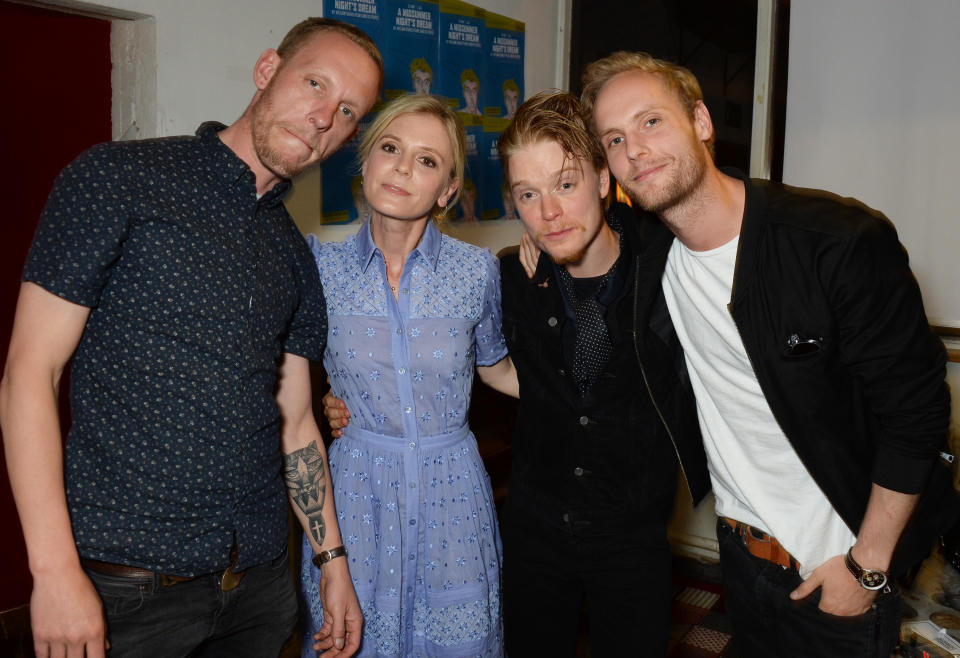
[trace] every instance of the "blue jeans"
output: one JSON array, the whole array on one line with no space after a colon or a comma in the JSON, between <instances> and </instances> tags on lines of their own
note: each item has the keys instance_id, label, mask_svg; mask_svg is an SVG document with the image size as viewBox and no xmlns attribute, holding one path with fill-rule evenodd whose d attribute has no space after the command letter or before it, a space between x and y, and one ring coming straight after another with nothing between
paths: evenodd
<instances>
[{"instance_id":1,"label":"blue jeans","mask_svg":"<svg viewBox=\"0 0 960 658\"><path fill-rule=\"evenodd\" d=\"M163 586L158 575L151 578L123 578L87 571L104 604L111 647L109 657L242 656L257 658L276 656L292 632L297 618L298 604L290 576L287 553L286 549L274 560L246 569L239 585L234 590L224 591L220 588L220 573L210 574L170 586Z\"/></svg>"},{"instance_id":2,"label":"blue jeans","mask_svg":"<svg viewBox=\"0 0 960 658\"><path fill-rule=\"evenodd\" d=\"M742 540L725 521L719 519L717 526L725 604L733 625L735 646L741 658L761 657L818 658L828 656L888 658L898 639L901 614L900 596L896 590L878 595L872 609L863 614L849 617L835 616L819 610L820 589L801 601L792 601L788 595L803 581L796 570L784 568L750 554Z\"/></svg>"}]
</instances>

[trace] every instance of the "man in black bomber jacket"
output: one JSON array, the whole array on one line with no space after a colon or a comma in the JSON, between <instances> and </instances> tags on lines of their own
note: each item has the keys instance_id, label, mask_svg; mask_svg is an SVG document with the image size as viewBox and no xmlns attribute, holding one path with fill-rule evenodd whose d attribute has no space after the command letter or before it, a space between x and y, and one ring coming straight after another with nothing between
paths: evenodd
<instances>
[{"instance_id":1,"label":"man in black bomber jacket","mask_svg":"<svg viewBox=\"0 0 960 658\"><path fill-rule=\"evenodd\" d=\"M944 349L927 324L920 293L894 229L885 218L852 200L751 179L717 169L712 160L713 127L696 79L688 70L641 53L621 53L596 61L587 68L582 101L590 126L604 148L610 169L635 204L659 218L645 225L639 273L641 304L665 297L670 322L680 341L693 389L717 505L724 596L741 656L888 656L899 634L900 602L893 578L924 556L934 538L955 520L959 510L947 471L937 462L945 447L949 416Z\"/></svg>"},{"instance_id":2,"label":"man in black bomber jacket","mask_svg":"<svg viewBox=\"0 0 960 658\"><path fill-rule=\"evenodd\" d=\"M670 324L662 293L651 304L638 293L641 245L632 209L617 203L603 213L609 180L602 150L589 133L575 98L563 93L541 93L524 103L498 144L507 182L527 232L543 250L534 278L529 279L516 253L502 257L503 330L519 376L520 406L512 444L513 460L509 490L503 515L505 628L508 654L520 656L574 656L580 608L586 599L591 653L596 656L665 655L671 595L670 553L665 531L676 491L678 456L695 502L703 498L709 486L695 409L677 337Z\"/></svg>"}]
</instances>

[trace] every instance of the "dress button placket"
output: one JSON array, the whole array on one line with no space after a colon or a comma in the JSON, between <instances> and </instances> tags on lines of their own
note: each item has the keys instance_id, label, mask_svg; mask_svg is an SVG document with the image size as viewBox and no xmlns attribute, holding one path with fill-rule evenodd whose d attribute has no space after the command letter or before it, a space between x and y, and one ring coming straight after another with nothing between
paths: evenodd
<instances>
[{"instance_id":1,"label":"dress button placket","mask_svg":"<svg viewBox=\"0 0 960 658\"><path fill-rule=\"evenodd\" d=\"M401 485L402 496L404 500L404 516L401 522L405 526L404 547L409 559L401 561L401 585L407 599L403 606L404 614L401 620L402 646L413 646L413 619L415 587L419 560L419 536L420 528L417 519L421 505L419 481L420 451L417 439L418 432L413 389L410 373L409 316L409 285L404 285L410 274L409 261L401 275L400 294L395 298L388 296L388 316L395 329L392 333L393 352L397 365L397 383L400 402L403 436L410 437L400 454L403 461L404 481Z\"/></svg>"}]
</instances>

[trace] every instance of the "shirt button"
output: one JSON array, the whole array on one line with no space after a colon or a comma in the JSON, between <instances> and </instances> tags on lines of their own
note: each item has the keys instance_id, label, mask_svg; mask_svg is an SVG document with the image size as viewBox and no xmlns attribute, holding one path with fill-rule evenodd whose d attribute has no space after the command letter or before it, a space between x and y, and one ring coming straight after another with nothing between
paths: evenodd
<instances>
[{"instance_id":1,"label":"shirt button","mask_svg":"<svg viewBox=\"0 0 960 658\"><path fill-rule=\"evenodd\" d=\"M398 373L401 375L405 374L405 368L400 368L399 370L398 368Z\"/></svg>"},{"instance_id":2,"label":"shirt button","mask_svg":"<svg viewBox=\"0 0 960 658\"><path fill-rule=\"evenodd\" d=\"M550 317L548 318L547 323L550 327L555 327L558 323L558 321L556 317Z\"/></svg>"},{"instance_id":3,"label":"shirt button","mask_svg":"<svg viewBox=\"0 0 960 658\"><path fill-rule=\"evenodd\" d=\"M412 586L408 586L407 588L407 592L408 594L412 594L413 592L413 588Z\"/></svg>"},{"instance_id":4,"label":"shirt button","mask_svg":"<svg viewBox=\"0 0 960 658\"><path fill-rule=\"evenodd\" d=\"M416 447L416 443L414 442L410 442L409 445L410 448L412 449Z\"/></svg>"},{"instance_id":5,"label":"shirt button","mask_svg":"<svg viewBox=\"0 0 960 658\"><path fill-rule=\"evenodd\" d=\"M565 376L565 369L561 368L557 371L560 376Z\"/></svg>"},{"instance_id":6,"label":"shirt button","mask_svg":"<svg viewBox=\"0 0 960 658\"><path fill-rule=\"evenodd\" d=\"M412 561L415 560L416 556L416 555L412 553L408 555L408 560Z\"/></svg>"},{"instance_id":7,"label":"shirt button","mask_svg":"<svg viewBox=\"0 0 960 658\"><path fill-rule=\"evenodd\" d=\"M407 413L411 413L412 409L410 406L408 406L404 408L404 412Z\"/></svg>"},{"instance_id":8,"label":"shirt button","mask_svg":"<svg viewBox=\"0 0 960 658\"><path fill-rule=\"evenodd\" d=\"M578 467L574 468L573 472L575 476L579 477L583 475L584 471L581 467Z\"/></svg>"},{"instance_id":9,"label":"shirt button","mask_svg":"<svg viewBox=\"0 0 960 658\"><path fill-rule=\"evenodd\" d=\"M417 485L415 482L411 482L410 484L409 482L409 488L414 489L415 489ZM411 447L415 446L413 445L415 444L411 444Z\"/></svg>"},{"instance_id":10,"label":"shirt button","mask_svg":"<svg viewBox=\"0 0 960 658\"><path fill-rule=\"evenodd\" d=\"M410 519L409 521L409 525L413 526L416 525L416 519Z\"/></svg>"},{"instance_id":11,"label":"shirt button","mask_svg":"<svg viewBox=\"0 0 960 658\"><path fill-rule=\"evenodd\" d=\"M400 335L402 334L402 330L401 328L397 328L396 330L396 334Z\"/></svg>"},{"instance_id":12,"label":"shirt button","mask_svg":"<svg viewBox=\"0 0 960 658\"><path fill-rule=\"evenodd\" d=\"M586 426L589 422L589 420L587 416L581 416L579 419L579 424L582 426Z\"/></svg>"}]
</instances>

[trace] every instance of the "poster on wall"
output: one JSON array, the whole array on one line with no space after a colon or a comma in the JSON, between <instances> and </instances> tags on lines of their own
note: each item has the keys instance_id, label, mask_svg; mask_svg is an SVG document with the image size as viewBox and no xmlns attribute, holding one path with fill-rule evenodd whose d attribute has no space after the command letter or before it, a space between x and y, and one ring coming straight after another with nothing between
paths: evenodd
<instances>
[{"instance_id":1,"label":"poster on wall","mask_svg":"<svg viewBox=\"0 0 960 658\"><path fill-rule=\"evenodd\" d=\"M498 139L509 124L511 120L501 117L488 117L483 117L483 130L480 147L481 152L484 156L483 187L480 197L481 213L480 217L484 220L497 219L517 219L512 198L503 179L503 172L498 151Z\"/></svg>"},{"instance_id":2,"label":"poster on wall","mask_svg":"<svg viewBox=\"0 0 960 658\"><path fill-rule=\"evenodd\" d=\"M370 116L362 123L356 135L323 163L321 172L322 216L320 221L324 224L346 224L364 221L367 213L366 202L363 194L359 160L359 147L366 129L370 124Z\"/></svg>"},{"instance_id":3,"label":"poster on wall","mask_svg":"<svg viewBox=\"0 0 960 658\"><path fill-rule=\"evenodd\" d=\"M372 118L372 114L365 117L356 135L323 163L321 170L322 218L322 224L344 224L362 221L366 214L365 200L362 192L358 156L358 150L362 137ZM385 23L386 0L324 0L323 13L325 17L338 19L356 26L368 34L380 46Z\"/></svg>"},{"instance_id":4,"label":"poster on wall","mask_svg":"<svg viewBox=\"0 0 960 658\"><path fill-rule=\"evenodd\" d=\"M384 98L388 101L404 94L415 93L435 93L434 85L438 63L437 33L438 15L438 0L389 0L385 3L387 16L386 27L377 43L383 57L385 69Z\"/></svg>"},{"instance_id":5,"label":"poster on wall","mask_svg":"<svg viewBox=\"0 0 960 658\"><path fill-rule=\"evenodd\" d=\"M439 75L437 93L447 98L451 107L464 114L482 116L480 101L480 90L485 79L485 10L459 0L440 0L440 25L439 56L442 66Z\"/></svg>"},{"instance_id":6,"label":"poster on wall","mask_svg":"<svg viewBox=\"0 0 960 658\"><path fill-rule=\"evenodd\" d=\"M486 12L487 41L486 56L486 77L488 82L481 96L485 115L511 119L515 114L517 107L524 97L523 76L525 27L525 23L491 12Z\"/></svg>"},{"instance_id":7,"label":"poster on wall","mask_svg":"<svg viewBox=\"0 0 960 658\"><path fill-rule=\"evenodd\" d=\"M383 21L383 11L387 0L324 0L323 7L323 16L329 18L340 20L360 28L379 44Z\"/></svg>"},{"instance_id":8,"label":"poster on wall","mask_svg":"<svg viewBox=\"0 0 960 658\"><path fill-rule=\"evenodd\" d=\"M503 196L502 175L496 151L497 140L523 96L524 23L492 13L461 0L323 0L323 16L342 20L360 28L373 38L383 57L385 74L381 100L388 101L407 93L431 93L443 96L464 122L467 141L467 166L461 189L461 200L449 217L462 222L513 217L512 206ZM361 222L367 214L357 158L362 135L374 117L376 109L364 119L357 136L321 165L322 222L326 224Z\"/></svg>"},{"instance_id":9,"label":"poster on wall","mask_svg":"<svg viewBox=\"0 0 960 658\"><path fill-rule=\"evenodd\" d=\"M484 159L481 153L481 143L483 139L483 117L471 113L457 112L464 124L466 136L466 164L464 178L461 185L460 198L451 219L461 222L477 222L480 218L480 194L486 185L483 177L484 169Z\"/></svg>"}]
</instances>

